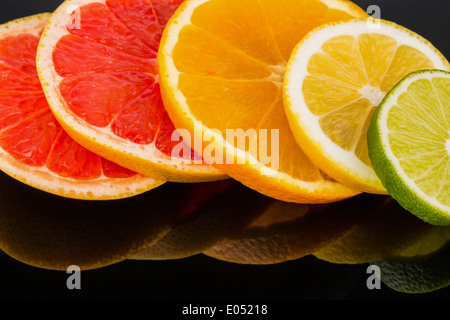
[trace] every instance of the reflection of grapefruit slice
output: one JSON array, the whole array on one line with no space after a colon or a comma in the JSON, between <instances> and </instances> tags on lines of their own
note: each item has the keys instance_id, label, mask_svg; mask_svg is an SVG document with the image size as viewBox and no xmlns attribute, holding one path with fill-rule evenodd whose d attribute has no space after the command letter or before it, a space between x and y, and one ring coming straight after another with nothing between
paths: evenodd
<instances>
[{"instance_id":1,"label":"reflection of grapefruit slice","mask_svg":"<svg viewBox=\"0 0 450 320\"><path fill-rule=\"evenodd\" d=\"M160 179L179 182L196 182L222 179L226 176L217 169L204 163L201 158L182 142L165 110L160 94L157 66L157 53L163 28L168 19L182 1L140 0L66 0L52 15L43 33L37 55L38 72L48 101L57 119L75 140L90 150L131 170Z\"/></svg>"},{"instance_id":2,"label":"reflection of grapefruit slice","mask_svg":"<svg viewBox=\"0 0 450 320\"><path fill-rule=\"evenodd\" d=\"M382 203L382 197L374 195L363 194L353 198L327 205L310 205L290 203L275 201L268 207L264 213L242 232L227 239L221 243L205 251L206 255L222 260L242 264L273 264L297 259L313 253L333 243L347 234L367 219L373 210Z\"/></svg>"},{"instance_id":3,"label":"reflection of grapefruit slice","mask_svg":"<svg viewBox=\"0 0 450 320\"><path fill-rule=\"evenodd\" d=\"M198 195L195 190L199 184L179 184L167 183L153 190L130 198L111 201L83 201L59 197L21 184L0 173L0 249L15 259L35 267L57 270L66 270L69 265L77 265L83 270L99 268L120 262L152 245L170 231L175 221L179 221L181 217L187 217L196 212L199 203L206 202L209 195ZM176 201L167 201L173 199L176 194ZM194 197L196 203L191 203Z\"/></svg>"},{"instance_id":4,"label":"reflection of grapefruit slice","mask_svg":"<svg viewBox=\"0 0 450 320\"><path fill-rule=\"evenodd\" d=\"M119 166L83 148L70 138L55 119L48 105L36 72L35 57L40 35L50 14L42 14L10 22L0 27L0 168L6 173L31 186L66 197L88 199L117 199L141 193L164 183L141 175Z\"/></svg>"}]
</instances>

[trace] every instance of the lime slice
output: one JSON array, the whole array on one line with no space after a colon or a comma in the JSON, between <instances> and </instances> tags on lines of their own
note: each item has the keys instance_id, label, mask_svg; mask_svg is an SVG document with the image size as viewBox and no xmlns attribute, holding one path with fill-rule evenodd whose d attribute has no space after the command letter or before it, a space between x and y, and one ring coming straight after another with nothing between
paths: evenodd
<instances>
[{"instance_id":1,"label":"lime slice","mask_svg":"<svg viewBox=\"0 0 450 320\"><path fill-rule=\"evenodd\" d=\"M397 84L384 99L372 118L368 133L369 155L374 169L386 189L404 208L424 221L434 225L450 226L450 155L450 73L439 70L425 70L410 74Z\"/></svg>"}]
</instances>

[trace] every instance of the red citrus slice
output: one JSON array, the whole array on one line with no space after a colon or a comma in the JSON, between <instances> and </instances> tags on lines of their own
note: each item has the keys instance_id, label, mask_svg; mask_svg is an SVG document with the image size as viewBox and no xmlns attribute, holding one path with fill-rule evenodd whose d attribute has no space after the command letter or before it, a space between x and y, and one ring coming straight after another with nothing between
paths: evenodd
<instances>
[{"instance_id":1,"label":"red citrus slice","mask_svg":"<svg viewBox=\"0 0 450 320\"><path fill-rule=\"evenodd\" d=\"M131 170L147 175L175 182L193 182L217 180L227 178L220 170L208 165L183 142L166 112L161 98L157 65L157 53L164 26L182 0L66 0L52 15L42 35L37 56L38 73L51 108L56 117L70 135L79 143L94 152Z\"/></svg>"},{"instance_id":2,"label":"red citrus slice","mask_svg":"<svg viewBox=\"0 0 450 320\"><path fill-rule=\"evenodd\" d=\"M33 187L65 197L84 199L113 199L122 198L138 194L161 185L164 181L146 177L124 168L89 151L77 143L66 133L53 115L48 105L37 74L35 59L39 38L50 14L41 14L9 22L0 26L0 111L2 116L0 120L0 169L9 175Z\"/></svg>"}]
</instances>

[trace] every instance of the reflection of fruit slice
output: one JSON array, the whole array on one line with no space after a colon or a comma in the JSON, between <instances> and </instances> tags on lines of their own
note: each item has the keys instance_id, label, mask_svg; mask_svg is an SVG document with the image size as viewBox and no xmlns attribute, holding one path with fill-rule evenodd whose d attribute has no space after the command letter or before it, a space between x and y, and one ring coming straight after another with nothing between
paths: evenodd
<instances>
[{"instance_id":1,"label":"reflection of fruit slice","mask_svg":"<svg viewBox=\"0 0 450 320\"><path fill-rule=\"evenodd\" d=\"M85 270L97 268L119 262L152 244L168 232L177 211L177 204L166 201L176 193L180 195L190 189L190 185L175 186L171 184L167 184L143 194L130 198L111 201L83 201L58 197L32 188L28 188L0 173L0 248L7 254L21 262L41 268L64 270L69 266L74 264Z\"/></svg>"},{"instance_id":2,"label":"reflection of fruit slice","mask_svg":"<svg viewBox=\"0 0 450 320\"><path fill-rule=\"evenodd\" d=\"M381 280L390 288L399 292L414 294L425 293L429 293L446 287L450 285L450 246L447 245L440 250L424 258L412 261L392 260L385 260L374 262L374 264L380 267L381 271Z\"/></svg>"},{"instance_id":3,"label":"reflection of fruit slice","mask_svg":"<svg viewBox=\"0 0 450 320\"><path fill-rule=\"evenodd\" d=\"M449 243L450 239L450 227L440 226L433 226L432 228L428 228L428 231L415 242L396 255L394 258L401 258L405 260L410 259L420 259L435 253Z\"/></svg>"},{"instance_id":4,"label":"reflection of fruit slice","mask_svg":"<svg viewBox=\"0 0 450 320\"><path fill-rule=\"evenodd\" d=\"M263 212L266 207L275 200L264 196L236 182L232 182L225 191L216 197L211 198L210 203L205 203L203 207L185 221L172 227L171 231L155 244L148 248L140 252L132 258L143 260L158 260L179 259L198 254L214 246L233 235L240 233L244 229ZM210 186L200 184L199 188L209 188Z\"/></svg>"},{"instance_id":5,"label":"reflection of fruit slice","mask_svg":"<svg viewBox=\"0 0 450 320\"><path fill-rule=\"evenodd\" d=\"M161 185L164 181L158 181L121 167L83 148L70 138L55 119L47 103L36 72L35 57L40 35L50 14L41 14L18 20L0 26L0 110L2 117L0 121L0 169L15 178L33 187L66 197L88 199L115 199L135 195Z\"/></svg>"},{"instance_id":6,"label":"reflection of fruit slice","mask_svg":"<svg viewBox=\"0 0 450 320\"><path fill-rule=\"evenodd\" d=\"M381 204L383 198L379 196L363 194L353 198L323 207L314 205L294 204L276 201L267 209L265 213L248 228L235 236L228 239L203 253L209 256L231 262L246 264L272 264L297 259L314 253L322 248L331 244L341 238L366 219L377 206Z\"/></svg>"},{"instance_id":7,"label":"reflection of fruit slice","mask_svg":"<svg viewBox=\"0 0 450 320\"><path fill-rule=\"evenodd\" d=\"M412 215L401 207L391 198L387 196L385 204L372 214L370 218L344 237L332 244L323 248L313 254L318 258L332 263L351 264L365 263L400 255L405 250L423 240L425 236L432 232L435 228Z\"/></svg>"},{"instance_id":8,"label":"reflection of fruit slice","mask_svg":"<svg viewBox=\"0 0 450 320\"><path fill-rule=\"evenodd\" d=\"M293 47L309 30L323 23L347 18L368 16L360 8L348 1L334 0L321 1L317 0L300 1L296 0L259 1L223 0L192 0L181 5L165 29L159 52L159 62L162 92L166 107L177 128L183 128L185 136L198 137L201 142L189 140L196 151L201 152L206 160L244 184L268 196L291 202L301 202L316 203L333 201L350 197L358 193L330 179L313 165L294 140L283 110L282 93L282 83L286 62Z\"/></svg>"},{"instance_id":9,"label":"reflection of fruit slice","mask_svg":"<svg viewBox=\"0 0 450 320\"><path fill-rule=\"evenodd\" d=\"M62 198L34 189L27 188L23 185L0 174L0 249L12 257L27 264L42 268L64 270L70 265L76 264L83 270L99 268L125 260L153 245L163 237L175 226L192 216L196 216L199 209L215 195L219 195L223 190L223 186L213 182L186 184L167 183L158 188L132 198L109 201L83 201Z\"/></svg>"},{"instance_id":10,"label":"reflection of fruit slice","mask_svg":"<svg viewBox=\"0 0 450 320\"><path fill-rule=\"evenodd\" d=\"M434 70L417 72L408 76L390 92L373 117L369 130L368 139L370 156L375 170L388 191L405 208L427 222L438 225L450 225L450 77L450 73L443 71Z\"/></svg>"},{"instance_id":11,"label":"reflection of fruit slice","mask_svg":"<svg viewBox=\"0 0 450 320\"><path fill-rule=\"evenodd\" d=\"M376 27L369 24L367 20L356 20L330 24L319 27L302 40L294 50L287 67L284 90L285 105L289 122L298 142L318 167L329 175L342 183L368 192L385 194L386 191L373 169L369 158L366 135L372 114L387 92L400 80L410 72L430 68L450 68L445 59L429 42L410 31L393 23L379 20Z\"/></svg>"},{"instance_id":12,"label":"reflection of fruit slice","mask_svg":"<svg viewBox=\"0 0 450 320\"><path fill-rule=\"evenodd\" d=\"M180 139L164 109L160 94L156 63L158 46L162 30L160 22L164 23L181 1L119 0L67 0L52 15L42 35L37 55L38 73L51 108L56 117L71 136L82 145L94 152L131 170L163 180L189 182L221 179L226 176L217 169L203 163L202 159L188 148L183 148Z\"/></svg>"}]
</instances>

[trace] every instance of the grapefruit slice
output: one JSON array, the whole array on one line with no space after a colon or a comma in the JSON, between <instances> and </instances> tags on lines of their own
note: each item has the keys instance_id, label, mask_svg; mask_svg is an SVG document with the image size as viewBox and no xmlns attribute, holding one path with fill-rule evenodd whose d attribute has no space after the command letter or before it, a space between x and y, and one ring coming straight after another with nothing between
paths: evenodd
<instances>
[{"instance_id":1,"label":"grapefruit slice","mask_svg":"<svg viewBox=\"0 0 450 320\"><path fill-rule=\"evenodd\" d=\"M90 150L128 169L159 179L177 182L195 182L217 180L227 178L220 170L206 164L202 158L185 145L166 112L161 98L157 66L157 53L162 30L170 16L182 1L128 0L67 0L53 13L42 35L37 55L38 73L49 104L56 117L72 138Z\"/></svg>"},{"instance_id":2,"label":"grapefruit slice","mask_svg":"<svg viewBox=\"0 0 450 320\"><path fill-rule=\"evenodd\" d=\"M162 184L165 180L158 180L130 171L85 149L69 137L54 117L48 105L37 75L35 57L40 35L50 14L46 13L12 21L0 26L0 111L2 115L0 122L0 169L9 175L33 187L65 197L84 199L114 199L132 196L152 189Z\"/></svg>"}]
</instances>

